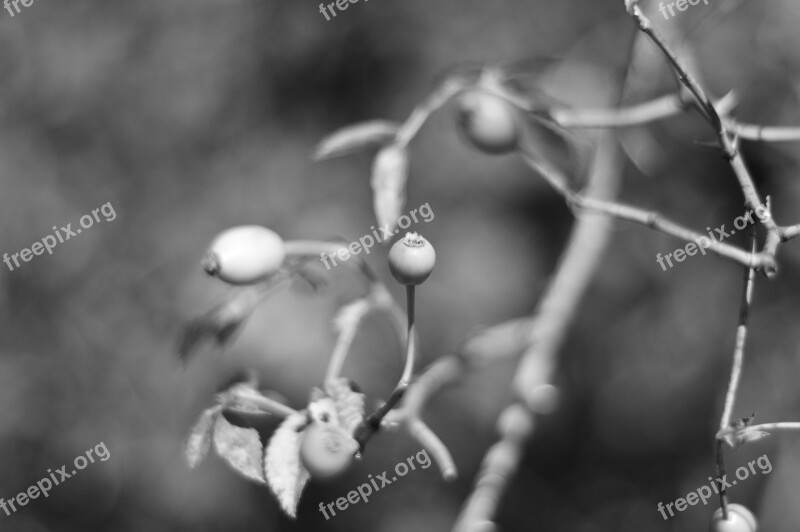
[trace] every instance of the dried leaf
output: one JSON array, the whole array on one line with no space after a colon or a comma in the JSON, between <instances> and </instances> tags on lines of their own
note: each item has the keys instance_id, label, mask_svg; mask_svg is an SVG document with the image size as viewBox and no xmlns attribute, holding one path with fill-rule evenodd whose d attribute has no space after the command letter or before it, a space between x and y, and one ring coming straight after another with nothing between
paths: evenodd
<instances>
[{"instance_id":1,"label":"dried leaf","mask_svg":"<svg viewBox=\"0 0 800 532\"><path fill-rule=\"evenodd\" d=\"M391 144L381 149L376 156L372 169L371 185L373 190L373 202L377 223L382 226L387 225L390 232L394 232L405 203L405 192L408 173L408 153L405 148L396 144Z\"/></svg>"},{"instance_id":2,"label":"dried leaf","mask_svg":"<svg viewBox=\"0 0 800 532\"><path fill-rule=\"evenodd\" d=\"M262 484L266 482L262 470L262 464L264 449L257 430L249 428L237 427L226 420L224 416L218 416L214 428L214 444L217 453L223 458L238 472L247 478Z\"/></svg>"},{"instance_id":3,"label":"dried leaf","mask_svg":"<svg viewBox=\"0 0 800 532\"><path fill-rule=\"evenodd\" d=\"M350 383L347 379L340 378L326 382L325 386L325 390L329 397L333 399L340 425L350 434L354 432L356 427L363 421L365 414L365 398L364 394L354 391Z\"/></svg>"},{"instance_id":4,"label":"dried leaf","mask_svg":"<svg viewBox=\"0 0 800 532\"><path fill-rule=\"evenodd\" d=\"M309 478L309 473L301 463L299 453L302 434L301 430L305 427L308 422L306 412L302 411L287 417L274 433L267 446L264 461L264 471L269 487L278 500L283 510L292 518L296 517L296 510L303 489Z\"/></svg>"},{"instance_id":5,"label":"dried leaf","mask_svg":"<svg viewBox=\"0 0 800 532\"><path fill-rule=\"evenodd\" d=\"M193 428L187 440L185 447L185 457L190 468L194 468L201 463L207 455L210 448L214 423L222 408L218 405L205 410L198 419Z\"/></svg>"},{"instance_id":6,"label":"dried leaf","mask_svg":"<svg viewBox=\"0 0 800 532\"><path fill-rule=\"evenodd\" d=\"M347 154L355 151L384 145L394 140L400 126L393 122L382 120L374 120L345 127L329 135L319 143L313 156L314 160L322 160Z\"/></svg>"}]
</instances>

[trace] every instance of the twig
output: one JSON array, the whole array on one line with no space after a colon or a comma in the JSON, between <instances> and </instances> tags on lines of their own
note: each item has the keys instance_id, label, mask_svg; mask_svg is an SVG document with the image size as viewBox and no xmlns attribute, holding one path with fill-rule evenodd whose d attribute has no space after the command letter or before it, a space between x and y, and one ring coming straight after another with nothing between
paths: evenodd
<instances>
[{"instance_id":1,"label":"twig","mask_svg":"<svg viewBox=\"0 0 800 532\"><path fill-rule=\"evenodd\" d=\"M259 409L265 412L284 417L290 416L298 411L288 406L273 399L267 397L257 392L243 389L238 389L233 392L228 400L229 404L224 406L234 406L238 403L246 404Z\"/></svg>"},{"instance_id":2,"label":"twig","mask_svg":"<svg viewBox=\"0 0 800 532\"><path fill-rule=\"evenodd\" d=\"M512 412L523 413L518 422L500 428L500 438L486 453L472 493L465 503L453 529L454 532L466 532L479 529L493 530L492 522L499 502L511 477L518 468L525 443L533 432L533 413L548 411L552 406L544 404L540 391L551 380L556 355L569 325L609 238L611 218L586 213L580 216L555 275L535 313L535 318L528 323L526 343L530 347L521 360L514 379L514 390L522 404L515 403L506 408L501 417L512 416ZM605 198L615 195L620 172L620 156L610 133L604 133L598 144L589 187L591 192ZM524 424L528 429L519 429Z\"/></svg>"},{"instance_id":3,"label":"twig","mask_svg":"<svg viewBox=\"0 0 800 532\"><path fill-rule=\"evenodd\" d=\"M614 202L593 198L571 190L567 184L568 180L553 168L542 164L535 159L523 153L523 160L547 180L567 201L571 206L611 216L642 225L682 240L698 242L703 240L709 243L703 247L722 257L736 262L742 265L764 271L768 275L774 272L777 268L773 253L766 251L758 253L745 251L736 247L710 238L705 235L682 226L664 217L657 212ZM800 225L797 232L800 234Z\"/></svg>"},{"instance_id":4,"label":"twig","mask_svg":"<svg viewBox=\"0 0 800 532\"><path fill-rule=\"evenodd\" d=\"M720 422L720 432L730 427L734 404L740 381L744 359L745 345L747 334L747 325L751 303L754 281L754 269L750 267L744 269L743 287L742 291L731 373L723 411ZM716 466L717 478L723 478L726 472L724 453L724 440L718 438L716 444ZM719 492L723 518L727 520L728 513L727 508L727 495L725 483L720 486ZM755 235L751 234L751 248L755 252Z\"/></svg>"},{"instance_id":5,"label":"twig","mask_svg":"<svg viewBox=\"0 0 800 532\"><path fill-rule=\"evenodd\" d=\"M733 120L725 120L727 128L738 138L756 141L769 142L787 142L800 141L800 128L796 127L782 127L740 123Z\"/></svg>"},{"instance_id":6,"label":"twig","mask_svg":"<svg viewBox=\"0 0 800 532\"><path fill-rule=\"evenodd\" d=\"M720 430L724 430L730 425L732 413L740 380L744 357L744 350L747 333L747 324L752 297L754 281L754 270L751 268L745 268L738 323L736 333L735 343L731 373L723 411L720 422ZM755 243L753 238L752 248L755 249Z\"/></svg>"},{"instance_id":7,"label":"twig","mask_svg":"<svg viewBox=\"0 0 800 532\"><path fill-rule=\"evenodd\" d=\"M558 108L549 110L549 118L562 127L571 128L603 128L636 126L674 116L683 112L689 107L679 94L673 94L660 97L650 101L626 107L614 109L579 109Z\"/></svg>"},{"instance_id":8,"label":"twig","mask_svg":"<svg viewBox=\"0 0 800 532\"><path fill-rule=\"evenodd\" d=\"M754 210L762 203L752 178L737 147L735 139L731 136L717 110L700 85L682 64L679 59L640 8L638 0L625 0L626 8L637 24L641 32L647 35L650 39L662 52L677 74L681 83L695 97L700 108L716 133L724 154L736 176L744 196L746 206ZM774 256L780 241L781 230L771 216L770 218L762 221L768 233L763 252L770 255ZM764 269L768 277L774 276L778 268L774 265Z\"/></svg>"},{"instance_id":9,"label":"twig","mask_svg":"<svg viewBox=\"0 0 800 532\"><path fill-rule=\"evenodd\" d=\"M748 426L747 429L749 431L761 431L765 432L785 430L800 430L800 422L778 422L774 423L768 423Z\"/></svg>"}]
</instances>

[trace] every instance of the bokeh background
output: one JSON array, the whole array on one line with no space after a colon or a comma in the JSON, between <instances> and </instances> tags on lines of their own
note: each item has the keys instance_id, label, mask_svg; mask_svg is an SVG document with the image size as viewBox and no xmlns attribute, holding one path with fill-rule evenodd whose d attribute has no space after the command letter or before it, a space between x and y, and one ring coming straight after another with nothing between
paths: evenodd
<instances>
[{"instance_id":1,"label":"bokeh background","mask_svg":"<svg viewBox=\"0 0 800 532\"><path fill-rule=\"evenodd\" d=\"M214 234L232 225L258 222L289 238L359 238L374 223L369 188L370 152L316 164L308 157L319 139L340 126L371 118L402 120L448 68L469 62L530 62L535 86L574 106L602 105L620 84L634 30L619 0L378 0L359 2L327 22L312 1L238 0L38 1L14 17L0 10L0 252L14 253L109 201L118 214L12 271L0 266L0 495L7 500L102 441L112 454L11 515L0 514L0 530L17 532L80 531L449 531L494 432L495 419L510 398L511 361L500 363L436 397L426 417L453 452L462 476L453 484L443 484L434 468L415 472L327 522L316 509L419 450L405 434L379 435L357 467L332 484L312 483L305 491L296 522L284 518L268 491L241 479L215 456L191 472L182 458L183 438L218 388L248 367L257 370L263 388L274 390L299 409L322 377L334 337L329 322L339 306L363 293L363 285L345 269L335 269L316 295L303 286L280 292L262 306L224 355L208 350L184 365L174 356L181 325L215 304L227 288L202 273L198 263ZM664 273L654 259L685 244L620 221L560 356L561 409L540 423L497 516L504 531L643 531L706 530L713 507L693 506L666 522L655 509L705 484L713 471L713 442L732 350L742 272L739 267L711 256L695 257ZM417 227L437 248L438 268L417 296L424 364L452 351L478 328L531 312L550 277L573 221L562 200L514 156L489 157L474 151L456 134L451 105L433 117L413 143L408 208L430 203L436 219ZM800 7L795 0L760 2L709 0L665 22L648 1L644 6L671 42L692 49L698 74L717 97L734 88L740 102L736 116L757 123L799 124ZM689 115L619 133L626 152L622 197L700 229L729 224L743 212L741 192L718 152L703 145L713 133L698 117ZM779 278L756 283L748 353L736 417L757 413L757 421L799 420L800 243L781 247ZM764 531L794 531L800 519L800 439L783 433L728 454L730 469L766 453L774 470L736 485L730 496L759 514ZM800 151L797 144L767 146L745 143L744 153L780 224L798 223ZM346 371L376 401L390 390L403 364L390 324L376 316L359 335ZM646 46L649 55L625 99L639 102L675 89L662 59ZM389 282L385 248L375 248L367 260Z\"/></svg>"}]
</instances>

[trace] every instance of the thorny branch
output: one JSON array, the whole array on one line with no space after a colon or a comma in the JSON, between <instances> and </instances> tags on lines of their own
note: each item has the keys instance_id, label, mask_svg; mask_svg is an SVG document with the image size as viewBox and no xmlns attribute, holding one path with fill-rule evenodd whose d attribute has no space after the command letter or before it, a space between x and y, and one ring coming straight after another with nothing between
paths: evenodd
<instances>
[{"instance_id":1,"label":"thorny branch","mask_svg":"<svg viewBox=\"0 0 800 532\"><path fill-rule=\"evenodd\" d=\"M745 344L747 333L747 325L752 298L754 279L754 270L750 268L745 268L738 323L736 334L731 373L723 411L720 422L720 433L731 425L731 418L740 380L744 360ZM724 440L718 437L716 444L716 468L717 478L723 478L726 473L724 454ZM719 492L723 518L727 520L728 516L726 487L723 483L720 487ZM752 235L751 247L755 250L755 236Z\"/></svg>"}]
</instances>

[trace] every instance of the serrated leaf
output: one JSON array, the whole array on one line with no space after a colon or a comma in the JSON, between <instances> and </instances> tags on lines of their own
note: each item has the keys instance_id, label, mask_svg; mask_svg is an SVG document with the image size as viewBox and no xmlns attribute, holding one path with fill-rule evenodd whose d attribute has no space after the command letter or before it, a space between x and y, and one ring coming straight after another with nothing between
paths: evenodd
<instances>
[{"instance_id":1,"label":"serrated leaf","mask_svg":"<svg viewBox=\"0 0 800 532\"><path fill-rule=\"evenodd\" d=\"M245 477L263 485L266 482L262 470L262 464L264 449L257 430L234 426L221 415L216 418L213 441L217 454L228 462L233 469Z\"/></svg>"},{"instance_id":2,"label":"serrated leaf","mask_svg":"<svg viewBox=\"0 0 800 532\"><path fill-rule=\"evenodd\" d=\"M316 161L348 154L355 151L384 145L394 140L400 127L398 123L382 120L374 120L345 127L329 135L318 144L313 156Z\"/></svg>"},{"instance_id":3,"label":"serrated leaf","mask_svg":"<svg viewBox=\"0 0 800 532\"><path fill-rule=\"evenodd\" d=\"M333 399L340 425L350 434L353 434L354 430L364 420L365 402L365 398L364 394L354 391L350 383L347 379L339 378L325 382L325 390L329 397Z\"/></svg>"},{"instance_id":4,"label":"serrated leaf","mask_svg":"<svg viewBox=\"0 0 800 532\"><path fill-rule=\"evenodd\" d=\"M194 468L201 463L207 455L211 445L211 441L214 423L221 410L221 406L216 406L205 410L194 425L186 442L185 449L185 457L190 468Z\"/></svg>"},{"instance_id":5,"label":"serrated leaf","mask_svg":"<svg viewBox=\"0 0 800 532\"><path fill-rule=\"evenodd\" d=\"M382 226L387 225L390 232L394 232L405 203L405 194L408 175L408 153L405 148L396 144L391 144L381 149L376 156L372 168L371 185L373 192L373 202L377 223Z\"/></svg>"},{"instance_id":6,"label":"serrated leaf","mask_svg":"<svg viewBox=\"0 0 800 532\"><path fill-rule=\"evenodd\" d=\"M302 411L288 416L275 431L267 445L264 460L264 471L269 487L279 502L282 508L290 517L295 518L297 506L304 487L310 477L309 473L301 463L299 453L302 435L302 430L308 422L306 412Z\"/></svg>"}]
</instances>

